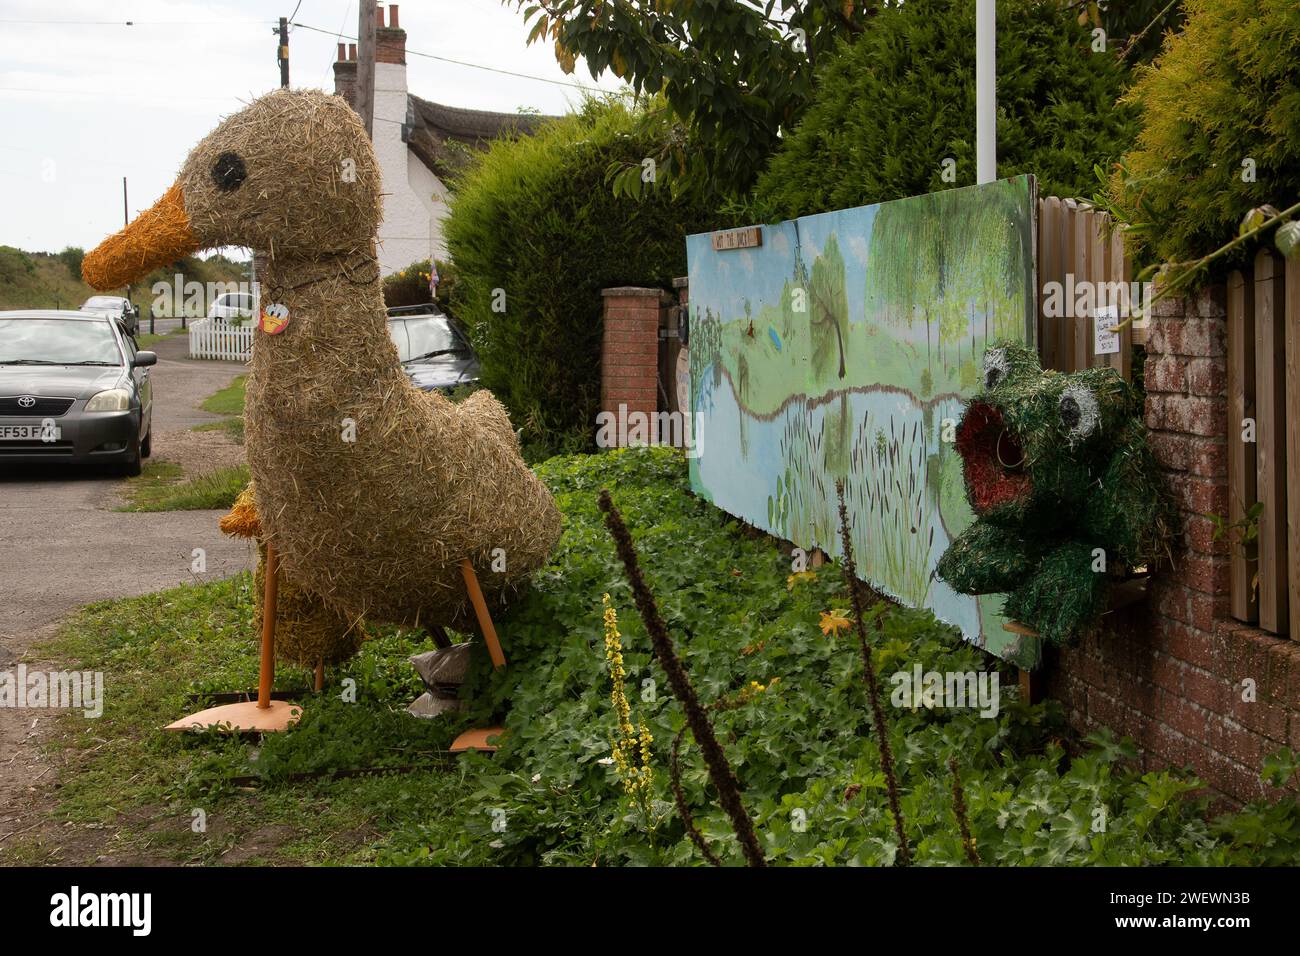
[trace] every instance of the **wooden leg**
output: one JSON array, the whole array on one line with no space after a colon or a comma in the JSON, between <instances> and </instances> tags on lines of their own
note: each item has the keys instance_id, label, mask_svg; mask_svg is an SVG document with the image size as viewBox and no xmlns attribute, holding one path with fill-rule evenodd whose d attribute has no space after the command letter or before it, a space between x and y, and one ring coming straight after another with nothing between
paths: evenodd
<instances>
[{"instance_id":1,"label":"wooden leg","mask_svg":"<svg viewBox=\"0 0 1300 956\"><path fill-rule=\"evenodd\" d=\"M467 558L461 561L461 569L465 584L493 663L494 668L504 667L506 661L486 605L483 595L472 566Z\"/></svg>"},{"instance_id":2,"label":"wooden leg","mask_svg":"<svg viewBox=\"0 0 1300 956\"><path fill-rule=\"evenodd\" d=\"M438 625L429 625L427 629L436 647L440 649L445 649L453 646L452 642L443 627Z\"/></svg>"},{"instance_id":3,"label":"wooden leg","mask_svg":"<svg viewBox=\"0 0 1300 956\"><path fill-rule=\"evenodd\" d=\"M265 585L264 589L262 642L259 680L258 709L268 709L271 705L271 694L274 677L274 645L277 608L278 578L278 556L273 545L268 540L266 548Z\"/></svg>"},{"instance_id":4,"label":"wooden leg","mask_svg":"<svg viewBox=\"0 0 1300 956\"><path fill-rule=\"evenodd\" d=\"M323 660L318 660L315 670L315 689L318 693L323 690L324 682L324 665Z\"/></svg>"},{"instance_id":5,"label":"wooden leg","mask_svg":"<svg viewBox=\"0 0 1300 956\"><path fill-rule=\"evenodd\" d=\"M249 701L212 707L169 724L166 729L172 731L185 731L209 728L219 728L243 732L267 733L284 731L299 720L302 712L300 707L285 701L272 701L271 696L274 679L274 645L278 582L278 558L272 545L268 542L266 547L262 640L258 695L256 702Z\"/></svg>"}]
</instances>

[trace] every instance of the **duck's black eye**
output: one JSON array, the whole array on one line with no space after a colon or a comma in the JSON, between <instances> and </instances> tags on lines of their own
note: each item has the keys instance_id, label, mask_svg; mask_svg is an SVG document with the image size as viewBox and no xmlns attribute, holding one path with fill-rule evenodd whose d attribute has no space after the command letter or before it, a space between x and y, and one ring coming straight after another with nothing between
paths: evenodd
<instances>
[{"instance_id":1,"label":"duck's black eye","mask_svg":"<svg viewBox=\"0 0 1300 956\"><path fill-rule=\"evenodd\" d=\"M247 171L243 159L236 153L228 151L219 155L211 170L211 175L214 182L219 191L228 192L235 190L243 183L247 175Z\"/></svg>"}]
</instances>

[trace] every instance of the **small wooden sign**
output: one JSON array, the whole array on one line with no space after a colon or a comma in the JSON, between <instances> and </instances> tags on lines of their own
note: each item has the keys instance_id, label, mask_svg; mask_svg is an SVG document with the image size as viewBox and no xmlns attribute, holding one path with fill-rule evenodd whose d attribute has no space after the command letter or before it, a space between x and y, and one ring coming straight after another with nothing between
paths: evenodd
<instances>
[{"instance_id":1,"label":"small wooden sign","mask_svg":"<svg viewBox=\"0 0 1300 956\"><path fill-rule=\"evenodd\" d=\"M762 234L760 225L729 230L713 232L711 236L713 250L718 251L758 247L762 245Z\"/></svg>"}]
</instances>

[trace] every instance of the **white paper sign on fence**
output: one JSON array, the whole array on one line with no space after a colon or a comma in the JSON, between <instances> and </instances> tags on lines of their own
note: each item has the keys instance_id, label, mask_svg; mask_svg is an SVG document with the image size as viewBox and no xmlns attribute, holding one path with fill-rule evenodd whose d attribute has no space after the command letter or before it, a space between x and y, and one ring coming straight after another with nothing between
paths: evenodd
<instances>
[{"instance_id":1,"label":"white paper sign on fence","mask_svg":"<svg viewBox=\"0 0 1300 956\"><path fill-rule=\"evenodd\" d=\"M1096 309L1094 316L1094 355L1118 354L1120 350L1120 337L1115 328L1119 321L1117 306L1104 306Z\"/></svg>"}]
</instances>

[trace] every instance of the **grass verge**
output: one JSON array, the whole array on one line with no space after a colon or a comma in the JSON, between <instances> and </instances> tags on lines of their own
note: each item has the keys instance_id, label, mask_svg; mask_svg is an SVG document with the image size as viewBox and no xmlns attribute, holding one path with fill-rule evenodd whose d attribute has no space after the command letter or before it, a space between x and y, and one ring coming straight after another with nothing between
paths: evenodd
<instances>
[{"instance_id":1,"label":"grass verge","mask_svg":"<svg viewBox=\"0 0 1300 956\"><path fill-rule=\"evenodd\" d=\"M148 350L163 340L179 335L188 334L186 329L177 328L163 333L156 334L142 333L136 336L136 345L139 350Z\"/></svg>"},{"instance_id":2,"label":"grass verge","mask_svg":"<svg viewBox=\"0 0 1300 956\"><path fill-rule=\"evenodd\" d=\"M147 462L141 475L128 480L126 492L129 502L117 510L136 512L149 512L229 508L250 479L248 468L245 464L220 468L191 479L183 479L180 467L170 462L159 460Z\"/></svg>"},{"instance_id":3,"label":"grass verge","mask_svg":"<svg viewBox=\"0 0 1300 956\"><path fill-rule=\"evenodd\" d=\"M223 432L234 442L243 445L245 436L244 419L241 415L195 426L193 430L198 431L218 431Z\"/></svg>"},{"instance_id":4,"label":"grass verge","mask_svg":"<svg viewBox=\"0 0 1300 956\"><path fill-rule=\"evenodd\" d=\"M247 375L239 375L227 386L205 400L200 406L203 410L216 414L231 416L218 421L205 423L194 427L194 431L221 431L237 444L243 445L245 432L243 415Z\"/></svg>"},{"instance_id":5,"label":"grass verge","mask_svg":"<svg viewBox=\"0 0 1300 956\"><path fill-rule=\"evenodd\" d=\"M150 863L367 863L375 857L374 841L384 833L432 823L450 808L464 788L460 774L441 757L449 739L444 729L396 712L421 689L405 657L431 646L420 636L394 629L377 633L352 662L329 673L332 696L346 678L354 682L357 704L310 692L313 676L303 668L278 666L276 688L298 693L306 714L295 732L263 744L211 734L178 736L160 729L167 723L206 705L201 694L257 687L257 639L253 632L249 574L221 581L184 586L153 595L87 606L67 623L46 651L105 674L105 709L101 719L66 716L52 745L64 765L56 812L61 834L76 828L112 828L111 853L117 860ZM11 859L32 862L93 862L67 858L62 837L51 841L36 837L10 849ZM406 772L335 780L306 776L318 771L372 765L395 767ZM194 832L194 820L203 819L206 831Z\"/></svg>"},{"instance_id":6,"label":"grass verge","mask_svg":"<svg viewBox=\"0 0 1300 956\"><path fill-rule=\"evenodd\" d=\"M214 414L225 415L243 415L247 375L239 375L227 386L203 401L200 407L204 410Z\"/></svg>"}]
</instances>

